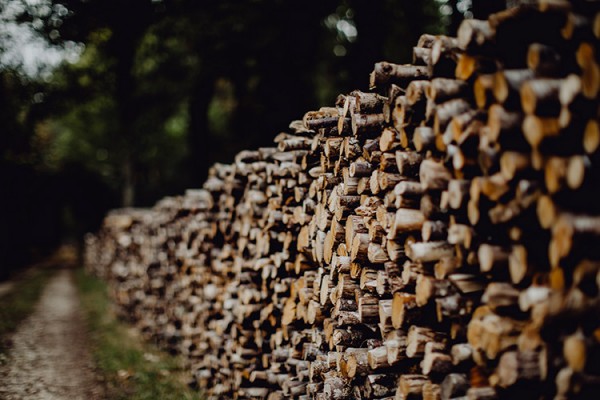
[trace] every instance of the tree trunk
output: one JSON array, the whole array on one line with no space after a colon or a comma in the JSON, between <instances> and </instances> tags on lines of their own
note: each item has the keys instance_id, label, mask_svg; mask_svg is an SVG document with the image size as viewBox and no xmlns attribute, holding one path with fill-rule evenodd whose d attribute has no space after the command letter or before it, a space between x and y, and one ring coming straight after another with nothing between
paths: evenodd
<instances>
[{"instance_id":1,"label":"tree trunk","mask_svg":"<svg viewBox=\"0 0 600 400\"><path fill-rule=\"evenodd\" d=\"M211 75L203 74L197 78L189 103L189 131L188 135L189 151L189 157L188 162L190 166L191 180L195 185L199 186L201 182L205 180L208 174L208 170L212 162L211 152L214 140L209 130L208 108L214 92L214 80Z\"/></svg>"},{"instance_id":2,"label":"tree trunk","mask_svg":"<svg viewBox=\"0 0 600 400\"><path fill-rule=\"evenodd\" d=\"M123 164L123 171L122 194L122 207L131 207L134 205L135 197L135 183L133 162L132 161L130 152L128 151Z\"/></svg>"}]
</instances>

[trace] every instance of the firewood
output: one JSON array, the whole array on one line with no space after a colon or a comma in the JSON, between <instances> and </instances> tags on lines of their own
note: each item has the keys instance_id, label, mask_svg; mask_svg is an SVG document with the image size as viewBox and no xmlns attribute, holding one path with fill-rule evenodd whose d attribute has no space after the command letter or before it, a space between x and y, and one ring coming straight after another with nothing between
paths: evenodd
<instances>
[{"instance_id":1,"label":"firewood","mask_svg":"<svg viewBox=\"0 0 600 400\"><path fill-rule=\"evenodd\" d=\"M527 149L527 144L525 144L524 136L520 133L523 117L519 112L509 112L499 105L493 105L489 108L488 115L488 133L490 140L498 143L504 148L511 150Z\"/></svg>"},{"instance_id":2,"label":"firewood","mask_svg":"<svg viewBox=\"0 0 600 400\"><path fill-rule=\"evenodd\" d=\"M419 313L421 312L418 308L416 301L416 296L408 293L396 292L394 296L392 304L392 323L394 328L397 329L410 325L419 319Z\"/></svg>"},{"instance_id":3,"label":"firewood","mask_svg":"<svg viewBox=\"0 0 600 400\"><path fill-rule=\"evenodd\" d=\"M448 78L453 77L453 73L456 66L456 59L459 48L457 38L440 35L436 36L431 51L431 57L429 66L433 75L440 77L444 77Z\"/></svg>"},{"instance_id":4,"label":"firewood","mask_svg":"<svg viewBox=\"0 0 600 400\"><path fill-rule=\"evenodd\" d=\"M521 104L524 111L528 114L532 114L549 117L556 116L559 114L561 106L558 96L562 81L553 79L531 79L524 82L520 90L521 96Z\"/></svg>"},{"instance_id":5,"label":"firewood","mask_svg":"<svg viewBox=\"0 0 600 400\"><path fill-rule=\"evenodd\" d=\"M426 100L426 92L429 87L430 83L428 80L422 80L418 81L413 81L407 86L406 93L406 104L412 108L413 112L417 112L417 108L421 108L421 112L417 113L420 115L424 115L424 108Z\"/></svg>"},{"instance_id":6,"label":"firewood","mask_svg":"<svg viewBox=\"0 0 600 400\"><path fill-rule=\"evenodd\" d=\"M529 115L524 119L522 127L525 136L529 144L533 147L538 147L546 137L555 136L560 135L560 125L558 120L554 118L543 118L531 115Z\"/></svg>"},{"instance_id":7,"label":"firewood","mask_svg":"<svg viewBox=\"0 0 600 400\"><path fill-rule=\"evenodd\" d=\"M324 386L323 393L327 398L339 400L346 399L350 398L351 392L351 387L346 379L340 377L332 371L333 372L325 373L326 377L324 380Z\"/></svg>"},{"instance_id":8,"label":"firewood","mask_svg":"<svg viewBox=\"0 0 600 400\"><path fill-rule=\"evenodd\" d=\"M387 128L382 132L379 144L380 146L380 151L387 152L395 149L400 145L398 132L395 129ZM383 156L389 153L383 153L382 156ZM392 153L388 155L393 157ZM396 165L394 162L394 166Z\"/></svg>"},{"instance_id":9,"label":"firewood","mask_svg":"<svg viewBox=\"0 0 600 400\"><path fill-rule=\"evenodd\" d=\"M486 20L481 20L471 19L469 20L464 20L459 27L457 34L457 39L458 45L462 50L475 52L479 53L484 52L489 49L485 49L487 44L488 48L490 43L493 39L494 33L490 26L490 23Z\"/></svg>"},{"instance_id":10,"label":"firewood","mask_svg":"<svg viewBox=\"0 0 600 400\"><path fill-rule=\"evenodd\" d=\"M388 235L388 238L391 239L397 238L400 234L413 231L421 231L425 218L423 214L419 210L405 209L398 209L396 212L394 221L390 228Z\"/></svg>"},{"instance_id":11,"label":"firewood","mask_svg":"<svg viewBox=\"0 0 600 400\"><path fill-rule=\"evenodd\" d=\"M424 384L427 380L426 376L415 374L403 374L400 378L397 389L396 396L404 399L421 397Z\"/></svg>"},{"instance_id":12,"label":"firewood","mask_svg":"<svg viewBox=\"0 0 600 400\"><path fill-rule=\"evenodd\" d=\"M383 104L388 99L375 93L368 93L357 91L351 93L355 98L356 112L361 113L380 113L383 109Z\"/></svg>"},{"instance_id":13,"label":"firewood","mask_svg":"<svg viewBox=\"0 0 600 400\"><path fill-rule=\"evenodd\" d=\"M396 162L399 173L407 178L416 177L418 176L421 163L423 159L422 155L415 152L406 152L396 151Z\"/></svg>"},{"instance_id":14,"label":"firewood","mask_svg":"<svg viewBox=\"0 0 600 400\"><path fill-rule=\"evenodd\" d=\"M466 95L468 90L468 86L464 81L445 78L434 78L426 89L426 93L427 97L437 104L440 104L447 100L460 97Z\"/></svg>"},{"instance_id":15,"label":"firewood","mask_svg":"<svg viewBox=\"0 0 600 400\"><path fill-rule=\"evenodd\" d=\"M412 64L417 65L427 66L431 61L431 50L430 48L415 46L417 47L413 47L413 59Z\"/></svg>"},{"instance_id":16,"label":"firewood","mask_svg":"<svg viewBox=\"0 0 600 400\"><path fill-rule=\"evenodd\" d=\"M442 399L447 399L458 398L466 395L466 393L469 388L469 382L467 378L464 374L453 373L447 375L444 379L441 384L441 395Z\"/></svg>"},{"instance_id":17,"label":"firewood","mask_svg":"<svg viewBox=\"0 0 600 400\"><path fill-rule=\"evenodd\" d=\"M576 52L576 59L578 64L582 69L582 91L584 96L591 99L596 97L600 88L600 68L595 58L594 52L595 52L594 46L586 42L582 42Z\"/></svg>"},{"instance_id":18,"label":"firewood","mask_svg":"<svg viewBox=\"0 0 600 400\"><path fill-rule=\"evenodd\" d=\"M528 47L527 60L527 66L539 76L555 76L559 74L560 70L560 64L561 60L560 55L553 47L538 43L533 43Z\"/></svg>"},{"instance_id":19,"label":"firewood","mask_svg":"<svg viewBox=\"0 0 600 400\"><path fill-rule=\"evenodd\" d=\"M534 75L532 70L528 69L517 70L506 70L500 71L494 74L493 89L493 93L496 100L506 108L513 110L519 108L519 90L526 82L532 79ZM529 91L526 93L535 100L534 94ZM532 113L532 111L527 111L528 113ZM525 105L523 104L524 109L525 111Z\"/></svg>"},{"instance_id":20,"label":"firewood","mask_svg":"<svg viewBox=\"0 0 600 400\"><path fill-rule=\"evenodd\" d=\"M480 57L464 53L459 55L457 65L456 63L455 78L465 81L471 79L475 75L476 71L487 74L495 72L498 68L496 63L492 58Z\"/></svg>"},{"instance_id":21,"label":"firewood","mask_svg":"<svg viewBox=\"0 0 600 400\"><path fill-rule=\"evenodd\" d=\"M422 226L422 230L421 235L424 241L429 241L445 239L447 236L447 231L448 227L446 222L437 220L439 221L425 221Z\"/></svg>"},{"instance_id":22,"label":"firewood","mask_svg":"<svg viewBox=\"0 0 600 400\"><path fill-rule=\"evenodd\" d=\"M432 340L437 341L444 340L444 336L428 328L412 325L408 332L407 341L406 355L411 358L420 357L424 355L425 351L425 347L428 342Z\"/></svg>"},{"instance_id":23,"label":"firewood","mask_svg":"<svg viewBox=\"0 0 600 400\"><path fill-rule=\"evenodd\" d=\"M383 114L361 114L357 113L352 115L352 131L355 136L365 136L370 134L379 133L383 125L384 121Z\"/></svg>"},{"instance_id":24,"label":"firewood","mask_svg":"<svg viewBox=\"0 0 600 400\"><path fill-rule=\"evenodd\" d=\"M453 368L451 357L449 355L439 352L431 352L426 354L422 363L422 370L425 375L444 376L448 374ZM435 343L433 342L429 342L428 345Z\"/></svg>"},{"instance_id":25,"label":"firewood","mask_svg":"<svg viewBox=\"0 0 600 400\"><path fill-rule=\"evenodd\" d=\"M373 88L393 82L401 85L413 80L427 78L429 77L427 69L428 68L409 65L401 65L384 62L378 62L375 66L370 78L370 87Z\"/></svg>"},{"instance_id":26,"label":"firewood","mask_svg":"<svg viewBox=\"0 0 600 400\"><path fill-rule=\"evenodd\" d=\"M408 257L413 261L427 262L440 260L445 257L453 255L454 247L443 241L436 242L419 242L408 245L406 252Z\"/></svg>"},{"instance_id":27,"label":"firewood","mask_svg":"<svg viewBox=\"0 0 600 400\"><path fill-rule=\"evenodd\" d=\"M494 87L494 74L482 74L477 77L473 86L475 101L479 109L486 109L493 103L494 97L493 89Z\"/></svg>"},{"instance_id":28,"label":"firewood","mask_svg":"<svg viewBox=\"0 0 600 400\"><path fill-rule=\"evenodd\" d=\"M443 103L436 106L434 113L434 132L437 134L444 132L451 121L453 117L469 111L471 108L468 102L461 98L457 98Z\"/></svg>"},{"instance_id":29,"label":"firewood","mask_svg":"<svg viewBox=\"0 0 600 400\"><path fill-rule=\"evenodd\" d=\"M587 123L584 133L584 142L583 144L586 152L591 154L595 152L600 146L600 127L597 121L591 120Z\"/></svg>"},{"instance_id":30,"label":"firewood","mask_svg":"<svg viewBox=\"0 0 600 400\"><path fill-rule=\"evenodd\" d=\"M491 14L487 20L466 19L455 37L423 34L413 49L413 65L376 63L370 83L378 92L355 91L337 96L334 106L308 112L275 137L272 146L239 152L232 164L214 164L203 187L160 201L154 208L112 211L96 234L86 237L86 268L107 280L118 314L128 320L141 335L169 351L183 355L195 382L209 398L328 399L372 398L479 399L532 396L538 398L593 398L598 389L598 329L595 325L600 287L600 208L597 204L600 136L598 121L600 11L596 1L539 0Z\"/></svg>"},{"instance_id":31,"label":"firewood","mask_svg":"<svg viewBox=\"0 0 600 400\"><path fill-rule=\"evenodd\" d=\"M424 160L421 164L419 172L420 181L425 190L445 190L451 178L450 172L441 164L431 160Z\"/></svg>"},{"instance_id":32,"label":"firewood","mask_svg":"<svg viewBox=\"0 0 600 400\"><path fill-rule=\"evenodd\" d=\"M417 127L414 132L413 141L416 150L420 152L424 152L428 150L433 150L435 147L435 134L432 128L424 126L426 127Z\"/></svg>"}]
</instances>

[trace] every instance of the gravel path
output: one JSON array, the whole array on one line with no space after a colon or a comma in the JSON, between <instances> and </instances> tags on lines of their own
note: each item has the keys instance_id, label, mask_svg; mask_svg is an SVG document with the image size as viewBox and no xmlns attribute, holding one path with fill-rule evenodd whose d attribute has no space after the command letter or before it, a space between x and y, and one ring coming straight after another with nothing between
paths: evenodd
<instances>
[{"instance_id":1,"label":"gravel path","mask_svg":"<svg viewBox=\"0 0 600 400\"><path fill-rule=\"evenodd\" d=\"M82 320L77 291L72 281L71 271L62 269L50 281L32 315L25 320L14 334L8 360L4 365L0 365L0 399L13 400L29 399L50 400L76 399L95 400L103 398L103 392L95 377L91 356L88 351L86 331Z\"/></svg>"}]
</instances>

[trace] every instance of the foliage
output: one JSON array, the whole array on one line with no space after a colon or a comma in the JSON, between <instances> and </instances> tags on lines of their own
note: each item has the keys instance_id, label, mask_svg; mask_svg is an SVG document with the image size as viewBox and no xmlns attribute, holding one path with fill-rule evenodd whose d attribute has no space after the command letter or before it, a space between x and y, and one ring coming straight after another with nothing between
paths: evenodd
<instances>
[{"instance_id":1,"label":"foliage","mask_svg":"<svg viewBox=\"0 0 600 400\"><path fill-rule=\"evenodd\" d=\"M75 163L99 174L107 185L122 192L122 204L150 204L159 196L180 191L187 186L197 186L213 162L230 160L238 150L269 144L271 136L286 128L287 123L304 110L331 102L339 92L365 86L365 76L377 58L407 58L411 44L425 29L434 27L439 20L434 0L428 0L420 4L399 0L389 0L374 4L355 0L307 1L301 7L281 0L227 1L162 0L134 0L124 3L117 0L54 0L50 11L40 12L39 7L25 7L22 20L39 21L37 30L55 44L85 43L85 49L78 63L66 63L53 76L43 91L43 100L36 107L35 125L40 142L48 146L39 148L45 165L59 171L65 163ZM401 40L408 35L414 40Z\"/></svg>"},{"instance_id":2,"label":"foliage","mask_svg":"<svg viewBox=\"0 0 600 400\"><path fill-rule=\"evenodd\" d=\"M202 399L201 395L187 388L182 382L185 374L182 370L180 360L159 351L149 345L144 344L129 330L117 320L111 311L106 286L101 280L86 274L81 268L76 275L76 279L81 295L82 305L92 339L92 352L98 367L108 386L108 398L137 400L148 399Z\"/></svg>"}]
</instances>

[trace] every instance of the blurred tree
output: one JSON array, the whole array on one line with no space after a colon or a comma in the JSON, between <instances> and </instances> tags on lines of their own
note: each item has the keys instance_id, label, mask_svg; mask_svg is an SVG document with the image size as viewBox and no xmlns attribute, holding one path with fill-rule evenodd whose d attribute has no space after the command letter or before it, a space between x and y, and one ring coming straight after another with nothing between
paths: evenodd
<instances>
[{"instance_id":1,"label":"blurred tree","mask_svg":"<svg viewBox=\"0 0 600 400\"><path fill-rule=\"evenodd\" d=\"M150 26L162 16L165 7L162 3L150 0L130 0L125 2L116 0L61 0L55 2L55 9L64 9L69 11L59 16L59 24L51 22L57 15L51 15L44 27L49 39L54 42L69 40L93 44L97 57L96 62L101 63L104 68L104 74L100 78L101 82L93 81L88 86L93 90L93 86L99 83L106 90L103 94L112 100L113 114L111 132L104 130L113 142L111 155L120 166L120 182L123 206L130 206L134 204L138 165L142 164L140 157L144 154L145 134L136 129L136 122L140 120L146 110L138 94L138 81L134 75L136 55L143 38ZM103 37L94 43L94 35ZM110 87L101 84L108 82ZM102 101L96 97L95 101ZM97 120L100 124L104 121Z\"/></svg>"},{"instance_id":2,"label":"blurred tree","mask_svg":"<svg viewBox=\"0 0 600 400\"><path fill-rule=\"evenodd\" d=\"M438 8L434 0L417 3L406 0L388 0L376 3L357 0L305 1L301 6L280 0L256 0L252 1L136 0L121 2L114 0L55 0L55 9L70 11L60 17L61 24L52 23L53 14L43 30L53 42L84 41L88 47L85 54L94 53L96 60L63 70L63 97L77 93L77 104L56 128L64 130L67 124L80 133L83 119L74 113L85 104L96 104L86 112L113 112L112 118L107 114L95 114L102 122L88 129L99 131L97 136L110 139L107 149L113 169L111 176L119 182L123 205L146 203L159 190L145 190L136 198L135 188L165 187L166 178L178 177L173 189L187 185L199 186L212 163L229 159L242 148L252 148L270 143L270 138L303 112L331 102L339 92L358 87L366 88L367 77L374 62L384 58L409 62L412 45L424 31L440 32ZM180 143L182 134L187 134L187 154L183 147L163 164L158 160L166 149L163 144ZM92 69L102 65L103 74L85 72L85 65ZM169 166L186 172L175 175L168 174ZM85 74L74 82L67 74ZM188 159L184 169L181 160L185 155ZM81 81L89 81L86 101L86 88ZM327 78L318 78L324 71Z\"/></svg>"},{"instance_id":3,"label":"blurred tree","mask_svg":"<svg viewBox=\"0 0 600 400\"><path fill-rule=\"evenodd\" d=\"M336 2L308 0L301 7L281 0L259 0L251 2L219 1L198 2L189 0L175 1L173 19L162 25L161 37L177 37L180 42L187 44L187 53L193 55L196 65L189 78L191 83L189 95L189 167L194 182L200 183L206 175L209 166L216 161L228 159L244 147L255 147L268 144L270 136L282 129L303 110L317 105L312 86L319 53L317 44L324 30L320 22Z\"/></svg>"},{"instance_id":4,"label":"blurred tree","mask_svg":"<svg viewBox=\"0 0 600 400\"><path fill-rule=\"evenodd\" d=\"M206 174L209 165L218 160L229 159L239 150L269 144L273 134L286 128L290 120L299 118L302 110L313 109L323 104L331 104L337 94L357 87L366 89L367 78L374 62L385 57L395 60L399 56L409 62L413 40L406 40L407 35L416 42L421 33L430 28L435 32L440 32L438 8L433 0L421 3L388 0L383 2L351 1L305 1L301 7L281 0L258 0L251 2L227 1L199 3L191 0L179 0L178 33L191 42L191 51L197 56L198 64L192 79L193 84L189 104L190 169L196 182L200 182ZM218 135L211 125L212 112L217 108L221 110L220 116L228 121L226 128ZM168 36L173 26L167 23L163 34Z\"/></svg>"}]
</instances>

